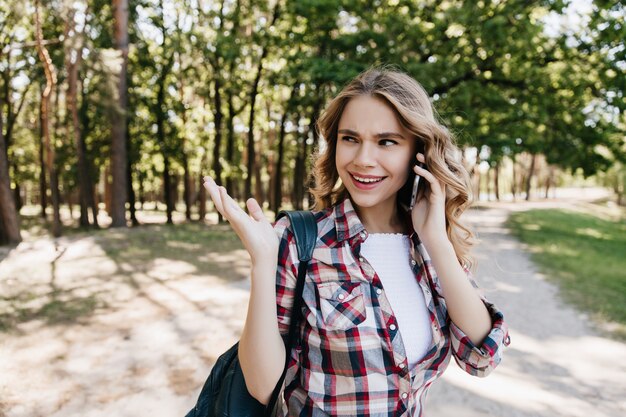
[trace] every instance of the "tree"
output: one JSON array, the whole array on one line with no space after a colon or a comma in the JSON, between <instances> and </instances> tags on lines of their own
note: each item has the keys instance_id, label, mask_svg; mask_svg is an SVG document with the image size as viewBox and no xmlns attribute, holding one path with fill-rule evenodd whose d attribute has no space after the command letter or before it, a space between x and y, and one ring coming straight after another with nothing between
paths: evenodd
<instances>
[{"instance_id":1,"label":"tree","mask_svg":"<svg viewBox=\"0 0 626 417\"><path fill-rule=\"evenodd\" d=\"M47 49L44 45L42 26L40 12L40 1L36 0L35 7L36 44L40 60L44 68L46 80L46 85L41 94L41 130L46 152L46 166L48 173L50 184L53 209L53 215L52 232L54 237L58 237L61 235L60 202L58 179L55 159L55 145L51 143L49 122L50 110L50 96L57 82L56 71Z\"/></svg>"},{"instance_id":2,"label":"tree","mask_svg":"<svg viewBox=\"0 0 626 417\"><path fill-rule=\"evenodd\" d=\"M125 206L127 198L127 176L126 167L127 161L126 140L127 84L128 40L128 0L113 0L115 45L121 56L121 62L118 83L118 100L119 108L115 111L111 125L111 163L112 185L112 203L111 207L112 227L127 227Z\"/></svg>"},{"instance_id":3,"label":"tree","mask_svg":"<svg viewBox=\"0 0 626 417\"><path fill-rule=\"evenodd\" d=\"M86 153L86 146L79 115L78 94L80 81L78 77L83 55L84 33L86 22L83 26L82 31L78 31L76 27L75 16L75 10L72 9L67 18L68 32L73 34L67 38L68 44L66 54L66 65L68 87L67 94L67 103L72 123L72 130L74 138L74 145L78 161L77 168L77 179L79 190L80 217L79 222L80 226L85 227L90 225L88 215L89 207L94 206L92 181ZM94 224L97 224L97 219L94 214ZM88 16L88 8L84 13Z\"/></svg>"},{"instance_id":4,"label":"tree","mask_svg":"<svg viewBox=\"0 0 626 417\"><path fill-rule=\"evenodd\" d=\"M0 244L11 243L19 243L21 239L19 219L14 200L11 194L8 162L5 142L4 138L2 117L0 117ZM0 108L2 108L2 98L0 95Z\"/></svg>"}]
</instances>

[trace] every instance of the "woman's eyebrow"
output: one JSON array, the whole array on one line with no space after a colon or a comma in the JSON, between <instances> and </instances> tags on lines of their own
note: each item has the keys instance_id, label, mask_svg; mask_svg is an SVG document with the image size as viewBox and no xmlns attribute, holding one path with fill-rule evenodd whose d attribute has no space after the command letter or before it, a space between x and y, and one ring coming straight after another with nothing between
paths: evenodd
<instances>
[{"instance_id":1,"label":"woman's eyebrow","mask_svg":"<svg viewBox=\"0 0 626 417\"><path fill-rule=\"evenodd\" d=\"M389 138L406 139L404 136L399 133L393 132L384 132L373 135L377 138ZM359 133L353 130L349 129L340 129L337 133L347 134L355 136L360 136Z\"/></svg>"}]
</instances>

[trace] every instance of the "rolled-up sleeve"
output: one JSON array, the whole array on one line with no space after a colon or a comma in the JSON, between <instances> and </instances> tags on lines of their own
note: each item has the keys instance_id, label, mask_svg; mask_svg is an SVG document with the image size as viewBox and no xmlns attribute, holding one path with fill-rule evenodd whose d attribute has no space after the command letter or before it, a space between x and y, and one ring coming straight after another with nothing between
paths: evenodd
<instances>
[{"instance_id":1,"label":"rolled-up sleeve","mask_svg":"<svg viewBox=\"0 0 626 417\"><path fill-rule=\"evenodd\" d=\"M481 298L487 309L491 318L492 325L490 331L480 346L476 346L462 330L452 322L450 322L450 331L452 350L453 356L460 367L469 374L480 377L487 376L501 361L504 347L510 345L510 339L507 326L504 320L503 314L494 304L487 301L485 297L481 294ZM474 287L478 288L470 272L466 269L468 277Z\"/></svg>"},{"instance_id":2,"label":"rolled-up sleeve","mask_svg":"<svg viewBox=\"0 0 626 417\"><path fill-rule=\"evenodd\" d=\"M289 227L290 223L288 216L284 216L274 224L274 229L279 239L279 248L277 266L276 287L277 316L280 335L284 338L288 335L297 277L298 267L297 249L294 235Z\"/></svg>"}]
</instances>

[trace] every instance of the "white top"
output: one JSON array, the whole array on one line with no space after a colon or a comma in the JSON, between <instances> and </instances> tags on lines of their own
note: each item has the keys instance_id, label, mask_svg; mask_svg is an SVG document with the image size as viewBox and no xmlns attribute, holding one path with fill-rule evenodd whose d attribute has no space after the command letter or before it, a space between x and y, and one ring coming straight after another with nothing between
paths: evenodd
<instances>
[{"instance_id":1,"label":"white top","mask_svg":"<svg viewBox=\"0 0 626 417\"><path fill-rule=\"evenodd\" d=\"M371 233L361 245L361 253L373 267L382 283L385 292L397 320L400 334L405 348L410 369L426 355L432 343L432 331L429 313L423 294L410 262L410 240L408 235L397 233Z\"/></svg>"}]
</instances>

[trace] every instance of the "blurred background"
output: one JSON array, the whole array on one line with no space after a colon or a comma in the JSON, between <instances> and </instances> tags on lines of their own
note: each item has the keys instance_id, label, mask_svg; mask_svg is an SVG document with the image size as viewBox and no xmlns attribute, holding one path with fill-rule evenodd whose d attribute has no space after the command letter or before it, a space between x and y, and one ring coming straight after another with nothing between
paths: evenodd
<instances>
[{"instance_id":1,"label":"blurred background","mask_svg":"<svg viewBox=\"0 0 626 417\"><path fill-rule=\"evenodd\" d=\"M130 414L151 403L154 415L180 415L191 406L216 356L237 339L246 313L248 257L228 225L216 214L202 185L202 176L210 175L241 203L253 195L265 208L270 219L278 209L310 209L311 157L321 141L314 127L327 102L354 76L374 64L391 65L408 73L422 83L445 124L454 132L473 182L477 228L484 216L506 211L503 233L511 233L532 262L518 268L548 275L575 318L582 315L615 351L623 353L626 321L626 232L624 187L626 182L626 47L626 8L622 1L512 0L449 1L309 0L90 0L0 1L0 246L0 358L0 416ZM505 415L487 408L470 415ZM566 412L570 415L588 410L580 405ZM526 415L545 415L534 407Z\"/></svg>"}]
</instances>

